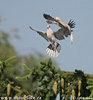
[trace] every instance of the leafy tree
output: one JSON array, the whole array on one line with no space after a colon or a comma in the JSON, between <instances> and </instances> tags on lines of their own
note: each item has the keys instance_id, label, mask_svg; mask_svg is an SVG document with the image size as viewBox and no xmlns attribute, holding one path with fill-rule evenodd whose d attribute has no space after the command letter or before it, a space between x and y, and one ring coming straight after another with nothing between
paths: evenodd
<instances>
[{"instance_id":1,"label":"leafy tree","mask_svg":"<svg viewBox=\"0 0 93 100\"><path fill-rule=\"evenodd\" d=\"M32 54L27 55L23 56L19 56L14 47L11 43L10 41L11 37L9 33L10 32L7 32L0 30L0 70L0 96L12 96L19 95L23 96L24 94L28 95L30 94L34 96L35 97L42 97L42 100L55 100L58 94L60 94L60 100L62 100L63 96L66 100L70 100L70 96L72 93L72 100L76 99L73 97L93 97L93 79L90 79L90 75L86 75L80 70L75 70L75 72L74 73L62 71L58 68L58 69L54 66L57 66L57 63L53 61L53 63L51 59L48 59L43 55L39 53L36 53L36 55ZM11 62L15 57L12 56L16 56L16 57L15 61ZM10 87L12 88L11 93L10 95ZM18 37L16 34L15 36L18 38ZM20 77L16 77L16 76L22 76ZM24 63L23 65L22 67L22 63ZM40 63L40 65L39 66L39 61ZM14 31L13 29L12 32ZM40 62L41 61L42 59L42 62ZM20 80L17 80L18 79Z\"/></svg>"},{"instance_id":2,"label":"leafy tree","mask_svg":"<svg viewBox=\"0 0 93 100\"><path fill-rule=\"evenodd\" d=\"M0 46L1 50L0 48L0 53L1 57L0 55L0 60L5 60L10 57L14 55L16 55L16 53L13 46L12 45L9 41L10 36L9 35L7 32L1 31L0 32Z\"/></svg>"},{"instance_id":3,"label":"leafy tree","mask_svg":"<svg viewBox=\"0 0 93 100\"><path fill-rule=\"evenodd\" d=\"M0 99L5 99L6 97L9 98L9 96L13 97L14 99L14 96L22 94L28 94L28 92L26 91L21 90L23 91L21 91L19 86L18 86L13 82L8 79L10 78L6 78L4 77L4 73L7 67L8 69L10 66L13 67L11 63L10 62L14 60L16 57L14 56L15 57L8 58L8 59L4 61L0 61Z\"/></svg>"},{"instance_id":4,"label":"leafy tree","mask_svg":"<svg viewBox=\"0 0 93 100\"><path fill-rule=\"evenodd\" d=\"M0 97L2 97L3 95L3 97L7 96L7 91L6 90L7 88L6 88L8 84L13 84L13 82L10 82L6 77L4 80L3 74L4 76L4 72L7 66L8 67L13 66L8 62L12 62L10 61L16 58L14 57L12 57L2 62L1 60L0 63ZM8 91L8 95L10 95L10 93ZM11 95L12 97L13 92ZM8 89L8 90L9 90L10 89Z\"/></svg>"},{"instance_id":5,"label":"leafy tree","mask_svg":"<svg viewBox=\"0 0 93 100\"><path fill-rule=\"evenodd\" d=\"M90 91L85 88L88 86L87 82L89 77L90 77L89 75L85 75L81 70L75 70L75 72L74 73L62 71L58 68L58 69L53 65L55 64L53 64L51 59L47 60L49 61L44 62L40 62L41 64L38 68L34 67L35 68L31 69L26 65L25 64L23 65L26 70L30 73L22 77L16 77L17 79L22 80L27 80L31 79L32 81L33 82L38 81L38 87L33 90L35 91L32 91L32 95L34 95L36 97L42 97L42 100L55 100L57 96L57 94L60 94L60 100L62 100L63 97L68 100L70 100L70 96L72 93L73 100L75 100L75 98L80 97L89 97L90 93ZM92 86L91 84L91 88L92 90ZM89 87L90 89L90 86Z\"/></svg>"},{"instance_id":6,"label":"leafy tree","mask_svg":"<svg viewBox=\"0 0 93 100\"><path fill-rule=\"evenodd\" d=\"M7 67L5 71L4 72L3 77L6 79L7 78L15 83L14 85L17 85L23 88L24 89L28 90L29 92L34 89L37 85L37 82L34 82L33 85L31 80L20 81L19 79L19 81L15 79L16 76L20 76L28 74L28 71L25 71L22 65L23 63L27 64L28 67L31 68L35 67L38 68L39 62L42 60L46 61L47 59L45 56L40 53L36 52L35 54L23 55L19 56L15 49L15 48L11 42L11 40L10 42L11 38L15 38L16 37L18 38L18 35L17 37L16 32L18 32L18 30L17 29L13 29L12 28L11 33L15 32L14 36L16 36L14 37L12 36L11 36L10 32L6 32L2 30L0 30L0 61L4 61L9 58L13 56L16 56L16 58L14 62L12 62L13 67Z\"/></svg>"},{"instance_id":7,"label":"leafy tree","mask_svg":"<svg viewBox=\"0 0 93 100\"><path fill-rule=\"evenodd\" d=\"M88 88L91 92L90 97L92 97L93 99L93 79L91 78L89 78L87 82L88 83L87 90Z\"/></svg>"}]
</instances>

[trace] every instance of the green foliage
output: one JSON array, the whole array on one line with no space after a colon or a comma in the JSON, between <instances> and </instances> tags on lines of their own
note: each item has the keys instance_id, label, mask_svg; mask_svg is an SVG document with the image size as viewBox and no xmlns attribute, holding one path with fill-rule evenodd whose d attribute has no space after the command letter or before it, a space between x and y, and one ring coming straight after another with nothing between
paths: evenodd
<instances>
[{"instance_id":1,"label":"green foliage","mask_svg":"<svg viewBox=\"0 0 93 100\"><path fill-rule=\"evenodd\" d=\"M54 100L55 96L56 97L53 90L54 81L58 76L56 75L54 76L54 72L56 74L57 73L55 69L54 65L52 65L52 61L49 57L49 60L46 62L42 62L41 60L40 64L42 64L37 68L34 67L32 70L30 69L25 65L24 66L26 70L30 71L30 73L22 77L16 77L16 78L21 80L21 79L25 80L26 79L31 79L33 83L34 82L37 80L38 80L40 84L39 83L39 87L40 87L42 88L38 88L34 90L33 94L35 95L39 95L39 97L41 93L42 97L42 100L49 100L47 99L51 100L50 99ZM52 78L53 76L54 78L54 79L53 81ZM46 95L48 96L45 96Z\"/></svg>"},{"instance_id":2,"label":"green foliage","mask_svg":"<svg viewBox=\"0 0 93 100\"><path fill-rule=\"evenodd\" d=\"M93 79L88 79L87 84L88 82L88 86L86 88L90 90L91 92L90 97L93 97Z\"/></svg>"},{"instance_id":3,"label":"green foliage","mask_svg":"<svg viewBox=\"0 0 93 100\"><path fill-rule=\"evenodd\" d=\"M88 76L86 77L84 73L80 70L75 70L74 75L70 76L72 75L69 76L64 73L68 73L64 71L62 71L58 68L59 69L55 68L55 67L52 62L51 58L48 59L48 60L44 62L45 61L41 61L40 64L42 64L37 67L39 68L34 67L33 69L29 69L26 65L24 65L25 69L29 71L29 74L26 75L22 77L17 78L19 77L16 78L21 80L22 78L23 80L27 79L31 79L32 81L33 82L38 81L38 85L39 84L37 88L33 91L32 92L33 95L36 96L42 97L42 100L55 100L57 96L58 93L59 94L62 96L60 98L64 97L65 99L70 100L70 96L72 92L73 88L75 91L75 96L78 97L78 84L80 79L82 83L81 86L81 91L80 89L81 94L81 97L85 97L90 95L90 91L86 89L86 88L88 84L87 83ZM57 94L56 93L55 95L54 88L54 84L56 80L57 84ZM65 82L64 87L64 89L63 87L62 89L61 82L61 78L63 78ZM68 87L68 82L70 82L70 84ZM62 90L63 88L63 91L65 92L62 92Z\"/></svg>"},{"instance_id":4,"label":"green foliage","mask_svg":"<svg viewBox=\"0 0 93 100\"><path fill-rule=\"evenodd\" d=\"M7 96L7 91L6 93L7 87L8 83L9 84L13 85L15 83L8 80L10 79L5 78L7 79L4 79L3 74L4 76L4 72L7 67L10 67L8 63L9 63L15 59L15 57L12 57L2 62L1 60L0 63L0 98L2 96L6 97L4 96ZM15 95L14 94L12 90L11 96ZM13 87L12 87L13 89L15 88ZM12 66L11 63L10 65Z\"/></svg>"},{"instance_id":5,"label":"green foliage","mask_svg":"<svg viewBox=\"0 0 93 100\"><path fill-rule=\"evenodd\" d=\"M31 71L31 69L26 66L28 65L23 64L23 66L26 70Z\"/></svg>"},{"instance_id":6,"label":"green foliage","mask_svg":"<svg viewBox=\"0 0 93 100\"><path fill-rule=\"evenodd\" d=\"M53 64L51 59L50 58L45 62L40 62L41 65L38 66L38 68L34 67L31 69L26 65L24 63L23 66L29 73L28 74L23 76L24 77L17 77L15 78L21 81L22 80L26 81L27 80L32 80L32 82L38 82L38 87L34 89L35 90L31 92L32 95L36 97L42 97L42 100L55 100L57 96L59 93L61 97L60 98L64 97L65 99L70 100L70 96L72 92L73 88L75 91L75 96L78 97L78 83L80 79L82 83L81 86L81 97L85 97L90 95L91 98L93 95L93 79L89 79L88 77L90 76L86 77L85 75L82 71L78 70L75 70L74 75L74 76L67 77L69 76L65 75L66 72L62 71L59 69L55 68L55 66ZM18 92L16 91L15 93L15 89L21 90L20 89L22 89L18 86L14 86L15 82L12 82L7 79L5 79L1 76L4 74L4 70L8 67L10 67L7 65L11 63L9 62L14 62L12 61L16 58L15 57L12 57L2 62L1 60L0 63L0 71L1 69L0 76L0 80L1 78L0 85L0 91L1 95L0 96L7 96L7 94L6 90L7 84L11 84L12 91L11 96L15 95L16 94L18 96L23 96L24 94L29 95L29 94L26 90L22 90L20 91L22 92ZM54 89L55 87L54 86L55 80L57 83L57 93L58 94L55 94ZM62 87L61 82L61 78L63 78L65 82L64 87L64 88L62 88ZM67 83L68 85L68 79L70 82L69 88L68 86ZM62 89L65 91L63 92L62 93ZM84 80L84 84L83 82ZM87 90L86 88L87 86ZM91 94L90 92L91 90Z\"/></svg>"},{"instance_id":7,"label":"green foliage","mask_svg":"<svg viewBox=\"0 0 93 100\"><path fill-rule=\"evenodd\" d=\"M24 76L30 72L28 71L32 71L29 69L31 69L35 70L32 68L36 67L34 68L38 68L39 62L42 60L47 61L47 58L43 55L41 53L35 52L35 54L23 55L20 56L19 53L17 53L15 49L16 49L13 45L11 41L15 39L16 35L18 40L17 31L18 33L18 29L12 29L12 30L8 32L1 30L0 31L0 59L2 62L0 62L0 66L2 69L3 62L4 61L6 60L6 62L4 62L6 64L7 63L7 66L6 71L5 69L2 77L5 79L8 78L10 80L14 82L14 86L15 84L23 88L24 89L28 90L29 92L34 89L37 85L37 81L36 81L32 84L31 85L32 81L31 79L27 80L29 77L31 75L29 75L26 77L25 78L26 80L16 80L15 77L18 76ZM16 57L15 62L8 63L8 61L10 61L11 59L12 62L12 59L11 57L15 58L16 55ZM35 80L35 76L33 79ZM1 68L0 71L1 73ZM24 63L25 63L24 65L23 63ZM23 65L22 67L22 63Z\"/></svg>"},{"instance_id":8,"label":"green foliage","mask_svg":"<svg viewBox=\"0 0 93 100\"><path fill-rule=\"evenodd\" d=\"M75 96L78 97L78 85L80 79L82 83L81 85L80 96L83 97L93 97L93 79L90 79L89 75L84 76L86 75L80 70L75 70L74 75L66 75L67 72L65 71L61 71L59 67L58 69L54 66L57 66L56 62L52 62L51 58L48 59L40 53L36 52L35 51L35 55L33 54L19 56L14 47L10 42L11 36L9 32L7 32L0 30L0 69L0 97L3 96L3 97L7 96L7 85L10 84L11 86L11 95L9 96L15 96L15 95L19 96L23 96L24 94L28 95L31 94L36 97L42 97L42 100L55 100L57 96L57 94L60 94L60 100L63 98L61 97L65 97L65 99L70 100L70 96L72 92L73 88L75 91ZM57 93L54 92L54 83L57 82ZM61 78L63 78L65 82L64 87L64 88L62 87L61 82ZM11 32L18 32L18 29L12 29ZM18 40L19 38L19 36L17 34L13 36L17 38ZM70 85L68 87L68 81ZM22 65L21 67L22 63L24 63L23 66ZM17 77L17 76L21 76L22 77ZM39 64L40 61L40 66ZM15 78L16 76L16 80ZM18 59L15 59L16 58ZM44 61L41 61L42 60Z\"/></svg>"},{"instance_id":9,"label":"green foliage","mask_svg":"<svg viewBox=\"0 0 93 100\"><path fill-rule=\"evenodd\" d=\"M5 61L5 65L6 65L11 61L16 58L15 56L10 58L9 58Z\"/></svg>"},{"instance_id":10,"label":"green foliage","mask_svg":"<svg viewBox=\"0 0 93 100\"><path fill-rule=\"evenodd\" d=\"M0 52L0 60L2 61L7 59L12 56L14 56L14 53L16 56L16 53L13 46L12 45L9 41L10 37L11 36L7 33L9 32L1 31L0 32L0 49L1 47Z\"/></svg>"}]
</instances>

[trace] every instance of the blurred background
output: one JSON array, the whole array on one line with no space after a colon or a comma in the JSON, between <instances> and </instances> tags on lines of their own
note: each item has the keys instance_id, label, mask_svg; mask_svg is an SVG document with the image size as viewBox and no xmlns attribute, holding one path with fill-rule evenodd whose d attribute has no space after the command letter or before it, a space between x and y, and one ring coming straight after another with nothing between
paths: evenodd
<instances>
[{"instance_id":1,"label":"blurred background","mask_svg":"<svg viewBox=\"0 0 93 100\"><path fill-rule=\"evenodd\" d=\"M69 71L73 71L76 69L81 70L88 74L93 74L93 34L92 30L93 26L93 0L79 0L77 1L73 0L67 1L69 0L58 0L60 1L48 0L45 1L41 0L42 1L34 0L30 0L26 1L26 0L15 1L9 0L8 1L2 0L4 1L0 1L0 60L4 60L12 56L17 56L16 62L14 64L15 67L11 67L11 72L9 77L14 79L18 75L23 75L27 73L23 68L22 65L24 63L28 65L30 67L34 67L32 66L38 67L39 62L42 60L48 60L46 59L50 57L46 54L45 50L49 44L49 43L40 36L35 32L34 32L29 29L29 25L33 27L33 28L37 30L46 31L47 29L47 25L46 21L43 17L43 13L49 14L54 17L58 16L59 17L63 20L68 23L70 19L74 20L76 24L76 27L72 30L74 30L72 34L73 34L74 38L73 44L70 43L70 39L69 37L64 40L58 42L62 45L62 49L59 56L56 58L52 58L52 61L53 59L55 65L62 70ZM52 30L57 30L59 27L55 25L51 25ZM7 69L6 74L6 76L8 76L7 71L9 74L10 69ZM29 88L29 87L30 86L26 87ZM31 87L34 88L34 86Z\"/></svg>"}]
</instances>

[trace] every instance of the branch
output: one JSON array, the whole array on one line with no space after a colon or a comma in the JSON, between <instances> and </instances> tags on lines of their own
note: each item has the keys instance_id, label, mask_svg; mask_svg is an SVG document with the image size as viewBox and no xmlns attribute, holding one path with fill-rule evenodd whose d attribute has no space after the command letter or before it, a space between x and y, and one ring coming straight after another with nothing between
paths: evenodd
<instances>
[{"instance_id":1,"label":"branch","mask_svg":"<svg viewBox=\"0 0 93 100\"><path fill-rule=\"evenodd\" d=\"M63 73L66 75L74 75L76 73ZM47 76L56 76L53 74L44 74ZM36 74L41 75L43 74L40 73L33 73L33 75L38 75ZM90 75L91 78L93 78L93 75ZM61 74L58 74L58 76L61 76ZM87 75L84 76L87 77Z\"/></svg>"}]
</instances>

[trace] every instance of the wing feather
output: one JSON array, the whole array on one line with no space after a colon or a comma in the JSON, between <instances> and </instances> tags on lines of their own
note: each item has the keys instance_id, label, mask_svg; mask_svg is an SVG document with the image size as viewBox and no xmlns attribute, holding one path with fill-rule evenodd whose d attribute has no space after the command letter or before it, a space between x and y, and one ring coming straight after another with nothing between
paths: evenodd
<instances>
[{"instance_id":1,"label":"wing feather","mask_svg":"<svg viewBox=\"0 0 93 100\"><path fill-rule=\"evenodd\" d=\"M67 23L58 17L53 18L53 17L47 14L43 14L44 18L48 20L46 22L49 24L56 24L60 27L62 27L56 31L54 31L54 33L55 37L59 40L62 40L66 38L64 37L68 37L70 34L71 40L72 41L73 41L73 37L71 37L71 32L74 31L70 29L75 27L75 22L70 20L69 23Z\"/></svg>"},{"instance_id":2,"label":"wing feather","mask_svg":"<svg viewBox=\"0 0 93 100\"><path fill-rule=\"evenodd\" d=\"M56 21L54 18L47 14L43 14L43 17L48 20Z\"/></svg>"},{"instance_id":3,"label":"wing feather","mask_svg":"<svg viewBox=\"0 0 93 100\"><path fill-rule=\"evenodd\" d=\"M46 32L40 31L34 29L30 26L29 26L31 30L35 31L36 32L48 41L48 38Z\"/></svg>"},{"instance_id":4,"label":"wing feather","mask_svg":"<svg viewBox=\"0 0 93 100\"><path fill-rule=\"evenodd\" d=\"M43 14L44 18L48 20L49 21L45 21L49 24L56 24L60 27L62 28L56 31L57 34L55 34L56 38L60 40L64 39L64 35L65 37L69 37L67 36L70 35L70 31L69 33L70 29L70 28L68 24L64 21L58 17L56 17L54 18L47 14ZM52 22L55 21L57 23Z\"/></svg>"},{"instance_id":5,"label":"wing feather","mask_svg":"<svg viewBox=\"0 0 93 100\"><path fill-rule=\"evenodd\" d=\"M53 23L56 24L63 29L67 29L68 25L68 24L58 17L53 18L53 17L47 14L43 14L44 18L48 20L52 20L50 21L46 21L48 24L54 24L51 22L52 21L58 22L57 23Z\"/></svg>"},{"instance_id":6,"label":"wing feather","mask_svg":"<svg viewBox=\"0 0 93 100\"><path fill-rule=\"evenodd\" d=\"M64 30L62 30L61 28L59 29L58 30L53 32L54 36L59 40L62 40L66 38L64 37L68 37L68 34L65 33Z\"/></svg>"}]
</instances>

